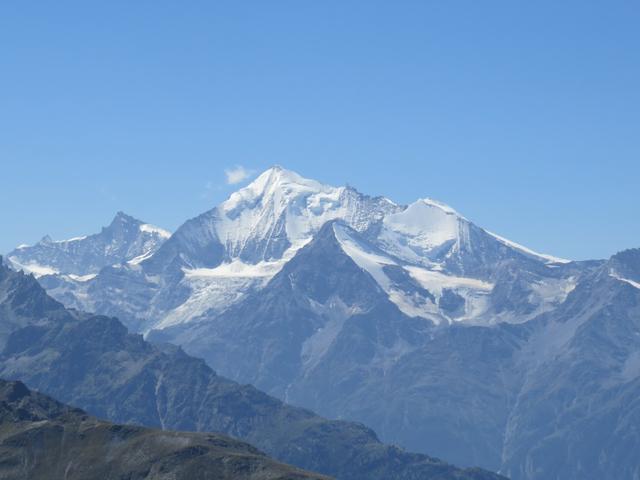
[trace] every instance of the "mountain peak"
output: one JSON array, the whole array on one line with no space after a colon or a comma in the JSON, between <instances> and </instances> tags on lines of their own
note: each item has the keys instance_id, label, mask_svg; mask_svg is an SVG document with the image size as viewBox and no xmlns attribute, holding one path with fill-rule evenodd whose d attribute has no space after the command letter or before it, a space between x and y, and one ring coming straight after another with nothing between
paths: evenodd
<instances>
[{"instance_id":1,"label":"mountain peak","mask_svg":"<svg viewBox=\"0 0 640 480\"><path fill-rule=\"evenodd\" d=\"M274 165L258 176L247 188L250 188L255 191L266 191L276 186L297 185L313 187L320 190L324 185L317 181L305 178L293 171L286 169L279 165Z\"/></svg>"},{"instance_id":2,"label":"mountain peak","mask_svg":"<svg viewBox=\"0 0 640 480\"><path fill-rule=\"evenodd\" d=\"M279 164L275 164L270 167L264 172L263 173L274 171L273 172L284 172L288 171L288 170Z\"/></svg>"},{"instance_id":3,"label":"mountain peak","mask_svg":"<svg viewBox=\"0 0 640 480\"><path fill-rule=\"evenodd\" d=\"M9 253L8 260L13 267L33 274L38 277L49 275L71 275L84 277L95 274L106 266L132 261L140 261L155 252L170 235L167 231L153 225L145 223L119 210L108 226L104 227L98 233L55 241L47 235L34 246L21 246Z\"/></svg>"},{"instance_id":4,"label":"mountain peak","mask_svg":"<svg viewBox=\"0 0 640 480\"><path fill-rule=\"evenodd\" d=\"M112 221L110 226L117 224L142 224L143 222L127 214L122 211L118 211Z\"/></svg>"},{"instance_id":5,"label":"mountain peak","mask_svg":"<svg viewBox=\"0 0 640 480\"><path fill-rule=\"evenodd\" d=\"M333 192L339 189L326 185L314 180L305 178L295 172L286 169L278 165L274 165L259 175L253 182L230 195L229 199L222 204L223 209L227 212L235 209L240 206L253 203L267 197L279 196L281 198L290 198L310 193Z\"/></svg>"},{"instance_id":6,"label":"mountain peak","mask_svg":"<svg viewBox=\"0 0 640 480\"><path fill-rule=\"evenodd\" d=\"M462 216L454 209L448 205L442 202L427 197L419 200L415 204L419 202L430 207L439 209L446 214L453 215L457 216L462 218Z\"/></svg>"}]
</instances>

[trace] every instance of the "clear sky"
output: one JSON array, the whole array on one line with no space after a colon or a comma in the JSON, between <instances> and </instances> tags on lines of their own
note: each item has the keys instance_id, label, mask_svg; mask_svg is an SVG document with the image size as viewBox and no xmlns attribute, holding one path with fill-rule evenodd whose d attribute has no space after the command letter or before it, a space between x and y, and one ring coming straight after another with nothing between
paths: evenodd
<instances>
[{"instance_id":1,"label":"clear sky","mask_svg":"<svg viewBox=\"0 0 640 480\"><path fill-rule=\"evenodd\" d=\"M228 186L224 170L239 166L255 173L277 163L313 179L336 185L349 183L365 193L385 195L403 204L425 195L449 204L479 225L539 251L576 259L605 257L621 249L640 246L640 1L276 1L65 1L45 2L0 1L0 253L20 243L33 243L48 232L55 240L95 232L119 210L169 229L217 204L242 183Z\"/></svg>"}]
</instances>

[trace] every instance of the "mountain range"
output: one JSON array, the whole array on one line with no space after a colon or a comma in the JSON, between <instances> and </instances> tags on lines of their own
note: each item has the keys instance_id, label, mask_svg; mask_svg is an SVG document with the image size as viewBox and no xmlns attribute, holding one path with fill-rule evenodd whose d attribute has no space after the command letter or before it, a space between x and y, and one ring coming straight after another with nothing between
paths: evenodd
<instances>
[{"instance_id":1,"label":"mountain range","mask_svg":"<svg viewBox=\"0 0 640 480\"><path fill-rule=\"evenodd\" d=\"M146 426L155 429L189 432L218 432L250 443L279 461L345 480L397 480L422 479L497 480L503 477L478 469L461 469L426 455L410 453L394 446L382 444L372 430L358 423L325 419L307 410L290 406L248 385L240 385L218 375L201 360L187 355L178 347L170 345L153 345L137 334L132 334L115 318L69 310L49 296L33 277L0 265L0 378L22 381L29 387L97 417L121 424ZM156 433L150 434L158 440L182 435L183 441L202 447L203 436ZM109 449L92 435L88 455L97 458ZM177 478L190 478L182 468L191 468L188 455L183 463L179 462L174 465ZM75 437L78 426L75 421L68 437L64 436L62 446L82 440ZM143 432L128 427L129 435L120 440L136 443ZM17 457L31 455L30 444L21 443ZM121 473L128 478L127 466L135 466L135 458L130 461L124 458ZM52 455L44 461L47 466L58 458ZM150 447L153 462L160 452ZM140 469L149 464L141 457ZM236 443L235 447L246 451L247 447ZM214 472L202 478L212 478Z\"/></svg>"},{"instance_id":2,"label":"mountain range","mask_svg":"<svg viewBox=\"0 0 640 480\"><path fill-rule=\"evenodd\" d=\"M637 478L640 468L634 454L640 445L637 429L640 386L640 250L623 251L610 259L576 262L540 254L479 227L449 206L425 197L407 206L361 193L351 187L331 187L275 166L216 207L184 223L170 236L155 228L131 228L138 235L156 232L147 242L127 237L116 258L103 252L113 225L83 240L82 257L64 243L46 239L32 247L21 246L8 254L8 264L32 272L52 296L69 307L116 317L152 342L177 344L232 380L251 384L291 404L309 408L329 418L354 420L372 427L384 440L465 466L478 465L518 479ZM92 265L92 270L78 270L75 265ZM132 225L149 225L129 218Z\"/></svg>"}]
</instances>

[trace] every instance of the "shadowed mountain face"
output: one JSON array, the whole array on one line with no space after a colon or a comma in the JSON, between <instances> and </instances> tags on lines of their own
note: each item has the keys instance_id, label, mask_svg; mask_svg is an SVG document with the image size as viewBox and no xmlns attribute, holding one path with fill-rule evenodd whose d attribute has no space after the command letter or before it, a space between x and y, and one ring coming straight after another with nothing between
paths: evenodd
<instances>
[{"instance_id":1,"label":"shadowed mountain face","mask_svg":"<svg viewBox=\"0 0 640 480\"><path fill-rule=\"evenodd\" d=\"M207 316L189 327L178 326L150 334L150 339L163 340L163 334L185 346L188 352L205 359L225 375L249 383L287 401L317 410L330 417L354 419L373 426L387 440L421 451L437 450L439 456L470 465L478 463L498 469L501 465L502 441L511 394L518 380L518 373L508 368L521 345L526 342L528 328L505 324L488 327L455 325L443 327L406 314L387 296L373 275L382 274L407 291L426 297L433 295L397 265L386 263L372 274L359 266L348 252L356 238L359 250L374 258L384 258L382 253L351 229L340 223L328 223L266 286L220 315Z\"/></svg>"},{"instance_id":2,"label":"shadowed mountain face","mask_svg":"<svg viewBox=\"0 0 640 480\"><path fill-rule=\"evenodd\" d=\"M204 479L237 480L280 480L329 479L322 476L304 472L273 461L250 445L220 435L173 432L107 423L87 415L81 410L66 406L44 395L32 392L22 382L8 382L0 380L0 478L16 480L62 479L75 480L114 478L157 480L165 479L184 480Z\"/></svg>"},{"instance_id":3,"label":"shadowed mountain face","mask_svg":"<svg viewBox=\"0 0 640 480\"><path fill-rule=\"evenodd\" d=\"M634 455L640 443L635 427L638 423L640 384L640 292L638 250L624 251L606 262L556 268L574 269L575 287L561 304L522 324L432 326L404 314L380 292L373 276L358 267L340 246L339 225L327 226L262 289L226 312L199 322L192 328L171 332L193 353L220 367L221 373L251 383L290 402L313 408L323 415L353 419L371 425L384 439L416 450L431 451L458 464L480 464L519 479L572 479L633 478L640 473ZM520 273L506 269L506 279L512 278L510 298L517 294Z\"/></svg>"},{"instance_id":4,"label":"shadowed mountain face","mask_svg":"<svg viewBox=\"0 0 640 480\"><path fill-rule=\"evenodd\" d=\"M496 479L501 477L482 470L462 470L425 455L411 454L400 449L382 444L371 430L357 423L326 420L306 410L292 407L249 386L242 386L218 376L203 361L190 357L176 347L157 347L143 340L142 336L129 334L124 326L112 318L83 314L66 310L58 303L49 299L33 277L0 266L0 322L4 347L0 356L0 377L23 380L26 384L72 405L76 405L99 417L122 423L130 423L176 430L221 432L249 442L281 461L342 479Z\"/></svg>"}]
</instances>

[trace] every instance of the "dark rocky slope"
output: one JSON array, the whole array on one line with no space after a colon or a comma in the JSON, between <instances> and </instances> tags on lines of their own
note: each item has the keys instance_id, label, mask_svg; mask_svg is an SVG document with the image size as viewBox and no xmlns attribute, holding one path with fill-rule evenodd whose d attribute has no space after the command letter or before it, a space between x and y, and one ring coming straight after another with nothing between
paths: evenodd
<instances>
[{"instance_id":1,"label":"dark rocky slope","mask_svg":"<svg viewBox=\"0 0 640 480\"><path fill-rule=\"evenodd\" d=\"M206 479L229 480L320 480L329 478L309 473L275 462L250 445L217 434L171 432L104 422L88 415L81 410L66 406L44 395L30 391L22 382L7 382L0 379L0 479L53 480L57 479L74 480L98 479L193 480Z\"/></svg>"}]
</instances>

